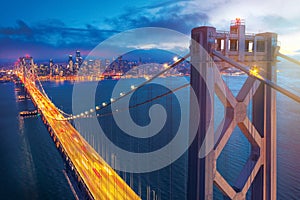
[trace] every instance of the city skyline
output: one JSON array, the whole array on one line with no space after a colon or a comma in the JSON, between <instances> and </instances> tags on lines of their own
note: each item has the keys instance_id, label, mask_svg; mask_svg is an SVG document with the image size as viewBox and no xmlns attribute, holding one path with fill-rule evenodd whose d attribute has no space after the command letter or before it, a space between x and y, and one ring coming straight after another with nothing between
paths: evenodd
<instances>
[{"instance_id":1,"label":"city skyline","mask_svg":"<svg viewBox=\"0 0 300 200\"><path fill-rule=\"evenodd\" d=\"M131 0L125 1L117 0L61 1L55 0L43 2L15 0L3 3L0 15L0 104L1 147L0 154L2 176L0 198L5 199L46 199L179 200L231 199L236 200L253 199L257 200L300 199L300 165L299 154L300 134L300 78L300 16L297 0L292 0L287 3L282 0L249 1L227 0L157 0L145 1Z\"/></svg>"},{"instance_id":2,"label":"city skyline","mask_svg":"<svg viewBox=\"0 0 300 200\"><path fill-rule=\"evenodd\" d=\"M87 55L91 50L104 40L116 34L126 30L143 27L162 27L178 31L188 35L193 27L204 25L214 26L226 30L231 20L239 17L246 20L247 26L247 32L275 32L279 34L279 40L281 44L281 50L287 53L296 53L300 51L298 34L300 31L299 21L300 15L297 10L297 3L295 0L291 1L287 4L280 0L274 1L267 0L262 3L256 0L250 2L239 2L235 0L229 1L221 1L217 0L206 2L191 0L169 1L127 1L125 2L117 0L111 1L92 1L85 3L74 1L69 1L59 2L59 6L54 2L46 2L42 5L35 2L30 2L24 3L18 0L14 4L23 6L14 6L10 3L4 3L0 15L3 20L0 26L0 42L2 46L0 53L0 62L11 61L15 60L22 55L29 54L37 58L46 60L50 58L61 59L68 55L76 49L80 49L83 56ZM31 10L34 14L29 14Z\"/></svg>"}]
</instances>

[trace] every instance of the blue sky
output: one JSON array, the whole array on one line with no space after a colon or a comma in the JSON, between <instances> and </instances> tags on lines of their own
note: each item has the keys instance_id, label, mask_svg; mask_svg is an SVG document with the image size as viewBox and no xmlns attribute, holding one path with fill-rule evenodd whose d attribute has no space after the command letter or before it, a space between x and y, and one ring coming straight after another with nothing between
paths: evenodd
<instances>
[{"instance_id":1,"label":"blue sky","mask_svg":"<svg viewBox=\"0 0 300 200\"><path fill-rule=\"evenodd\" d=\"M290 53L299 51L300 47L300 17L298 0L291 0L287 1L277 0L267 0L263 1L257 0L246 1L234 0L182 0L178 1L166 0L104 0L90 0L84 1L74 0L70 1L64 0L46 0L42 1L30 0L13 0L2 2L0 10L0 60L14 60L20 56L28 54L40 59L44 59L55 58L59 59L63 58L79 49L86 54L102 41L120 32L134 28L145 27L162 27L172 29L183 33L188 34L193 27L204 25L211 25L217 27L218 30L229 30L230 20L239 17L245 19L248 32L258 32L271 31L279 33L279 38L282 48L285 53Z\"/></svg>"}]
</instances>

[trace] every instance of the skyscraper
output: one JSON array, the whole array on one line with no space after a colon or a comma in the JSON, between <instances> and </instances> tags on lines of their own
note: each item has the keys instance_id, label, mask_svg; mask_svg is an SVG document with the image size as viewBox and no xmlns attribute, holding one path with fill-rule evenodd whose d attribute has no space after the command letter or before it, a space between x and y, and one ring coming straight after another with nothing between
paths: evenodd
<instances>
[{"instance_id":1,"label":"skyscraper","mask_svg":"<svg viewBox=\"0 0 300 200\"><path fill-rule=\"evenodd\" d=\"M72 55L69 55L68 68L70 72L73 72L73 60Z\"/></svg>"},{"instance_id":2,"label":"skyscraper","mask_svg":"<svg viewBox=\"0 0 300 200\"><path fill-rule=\"evenodd\" d=\"M81 54L79 50L78 51L77 49L76 54L75 62L79 64L79 67L82 63L82 59Z\"/></svg>"},{"instance_id":3,"label":"skyscraper","mask_svg":"<svg viewBox=\"0 0 300 200\"><path fill-rule=\"evenodd\" d=\"M77 58L81 57L80 52L78 49L76 52L76 58Z\"/></svg>"},{"instance_id":4,"label":"skyscraper","mask_svg":"<svg viewBox=\"0 0 300 200\"><path fill-rule=\"evenodd\" d=\"M78 72L81 65L83 61L82 56L81 58L81 54L79 50L77 50L76 53L75 63L74 68L74 73L76 74Z\"/></svg>"},{"instance_id":5,"label":"skyscraper","mask_svg":"<svg viewBox=\"0 0 300 200\"><path fill-rule=\"evenodd\" d=\"M53 59L50 59L49 62L49 69L50 73L49 71L51 77L53 74L53 67L54 63L53 65Z\"/></svg>"}]
</instances>

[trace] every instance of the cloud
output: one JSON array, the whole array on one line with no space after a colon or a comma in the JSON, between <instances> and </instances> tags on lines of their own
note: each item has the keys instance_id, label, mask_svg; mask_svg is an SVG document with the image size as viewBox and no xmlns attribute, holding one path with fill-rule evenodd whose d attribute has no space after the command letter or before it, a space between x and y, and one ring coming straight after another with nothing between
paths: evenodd
<instances>
[{"instance_id":1,"label":"cloud","mask_svg":"<svg viewBox=\"0 0 300 200\"><path fill-rule=\"evenodd\" d=\"M3 36L12 37L10 38L18 37L22 37L24 39L29 39L33 37L34 32L25 22L21 20L17 20L16 22L17 26L15 27L6 27L0 28L0 35Z\"/></svg>"},{"instance_id":2,"label":"cloud","mask_svg":"<svg viewBox=\"0 0 300 200\"><path fill-rule=\"evenodd\" d=\"M189 2L191 0L180 0L176 1L172 0L167 0L169 1L163 1L159 3L145 6L138 8L136 8L136 10L145 9L155 9L159 8L166 7L174 5L180 5L185 2Z\"/></svg>"},{"instance_id":3,"label":"cloud","mask_svg":"<svg viewBox=\"0 0 300 200\"><path fill-rule=\"evenodd\" d=\"M137 35L134 41L125 40L126 45L122 42L118 42L118 46L125 46L136 49L163 49L169 51L175 51L186 52L189 47L190 30L196 26L207 24L208 16L204 12L198 11L189 12L184 8L192 1L186 0L182 0L180 1L168 1L141 7L127 7L122 14L112 18L105 18L105 23L110 25L111 29L125 31L132 29L148 27L154 27L170 29L173 31L177 31L186 35L187 40L179 41L171 36L167 37L163 34L170 34L170 32L166 33L168 31L146 32L141 35ZM151 35L153 34L157 36L157 41L151 41Z\"/></svg>"},{"instance_id":4,"label":"cloud","mask_svg":"<svg viewBox=\"0 0 300 200\"><path fill-rule=\"evenodd\" d=\"M155 4L150 2L148 5L139 7L131 4L124 9L122 14L115 13L115 17L111 17L95 22L91 22L77 26L71 26L58 19L44 19L34 23L18 19L14 25L6 27L0 26L0 41L3 48L0 48L0 59L7 54L13 54L13 48L20 50L24 49L29 50L31 46L34 49L46 52L57 50L70 51L78 48L84 50L91 50L102 41L117 33L125 30L143 27L160 27L172 29L190 35L191 28L204 25L210 25L215 27L219 30L228 30L231 20L239 17L246 20L246 24L247 32L275 32L279 34L279 40L281 41L282 49L295 50L299 50L300 17L298 0L291 0L287 1L279 0L267 0L263 1L259 0L246 1L234 0L181 0L177 1L168 0ZM160 41L162 45L168 43L168 41ZM100 29L100 25L109 29ZM172 44L168 44L170 49ZM9 48L12 53L8 52Z\"/></svg>"},{"instance_id":5,"label":"cloud","mask_svg":"<svg viewBox=\"0 0 300 200\"><path fill-rule=\"evenodd\" d=\"M157 4L141 7L128 7L123 14L113 18L106 18L106 23L110 24L112 29L124 30L141 27L163 27L179 31L186 34L190 34L191 29L198 26L207 25L213 26L220 30L229 30L230 21L238 17L246 20L246 31L250 33L267 32L273 32L278 33L278 39L281 45L281 49L285 49L289 51L295 51L299 49L300 43L299 35L300 31L300 24L299 1L295 0L283 1L285 0L267 0L263 1L259 0L246 1L234 0L183 0L179 1L165 1Z\"/></svg>"},{"instance_id":6,"label":"cloud","mask_svg":"<svg viewBox=\"0 0 300 200\"><path fill-rule=\"evenodd\" d=\"M122 14L116 17L112 18L108 18L104 21L111 25L113 29L118 29L125 30L134 28L147 27L160 27L167 28L189 34L190 30L195 26L201 24L203 25L207 22L208 18L206 14L198 11L193 13L189 12L189 13L184 12L184 7L189 1L182 0L184 1L169 1L161 3L155 5L147 6L140 8L129 8Z\"/></svg>"},{"instance_id":7,"label":"cloud","mask_svg":"<svg viewBox=\"0 0 300 200\"><path fill-rule=\"evenodd\" d=\"M38 22L39 23L29 25L25 22L21 20L18 20L15 26L9 27L0 27L0 42L3 48L0 51L0 59L6 58L18 49L19 52L28 51L43 57L43 58L47 58L45 56L49 55L48 53L61 57L65 55L59 55L54 51L55 49L59 52L73 51L77 49L86 50L90 50L94 48L100 42L104 40L114 34L119 32L115 30L107 30L99 29L93 25L87 24L84 28L69 27L60 20L46 20ZM49 52L43 55L39 55L39 52ZM17 56L22 56L20 55L14 55Z\"/></svg>"},{"instance_id":8,"label":"cloud","mask_svg":"<svg viewBox=\"0 0 300 200\"><path fill-rule=\"evenodd\" d=\"M285 48L291 50L299 49L295 43L300 43L297 35L300 31L300 24L299 1L295 0L283 1L285 0L263 0L265 1L257 0L246 1L234 0L201 0L203 1L195 0L191 0L184 8L185 12L190 12L197 11L206 13L208 17L209 25L216 27L219 30L229 30L230 21L238 17L246 20L246 28L248 32L275 32L279 34L279 39L282 40L281 45Z\"/></svg>"}]
</instances>

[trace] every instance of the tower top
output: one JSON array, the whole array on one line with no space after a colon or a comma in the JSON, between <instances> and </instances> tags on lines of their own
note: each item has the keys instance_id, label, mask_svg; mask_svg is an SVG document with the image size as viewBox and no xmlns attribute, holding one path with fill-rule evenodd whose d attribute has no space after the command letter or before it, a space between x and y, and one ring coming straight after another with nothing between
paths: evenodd
<instances>
[{"instance_id":1,"label":"tower top","mask_svg":"<svg viewBox=\"0 0 300 200\"><path fill-rule=\"evenodd\" d=\"M231 21L231 26L238 26L245 25L245 20L240 18L236 18L236 19Z\"/></svg>"}]
</instances>

